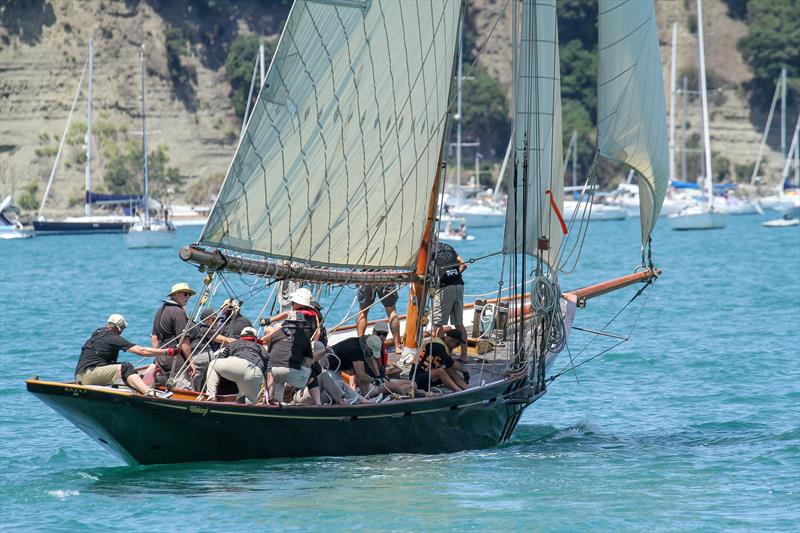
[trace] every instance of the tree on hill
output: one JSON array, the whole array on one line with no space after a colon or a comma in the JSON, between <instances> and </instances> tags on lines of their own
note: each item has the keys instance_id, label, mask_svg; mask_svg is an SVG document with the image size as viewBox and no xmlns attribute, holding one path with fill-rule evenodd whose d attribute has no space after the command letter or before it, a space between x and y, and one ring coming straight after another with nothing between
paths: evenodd
<instances>
[{"instance_id":1,"label":"tree on hill","mask_svg":"<svg viewBox=\"0 0 800 533\"><path fill-rule=\"evenodd\" d=\"M509 139L511 128L509 106L505 89L501 83L490 76L483 69L476 69L473 74L474 79L467 81L463 84L462 104L463 123L463 134L467 137L481 142L481 152L488 158L495 159L503 157Z\"/></svg>"},{"instance_id":2,"label":"tree on hill","mask_svg":"<svg viewBox=\"0 0 800 533\"><path fill-rule=\"evenodd\" d=\"M760 0L750 0L747 5L748 34L737 42L737 47L744 60L752 69L754 77L750 85L753 92L754 100L763 107L768 106L773 93L775 82L783 66L787 67L788 89L788 99L791 105L797 102L797 98L800 93L800 15L800 0L771 0L767 2Z\"/></svg>"},{"instance_id":3,"label":"tree on hill","mask_svg":"<svg viewBox=\"0 0 800 533\"><path fill-rule=\"evenodd\" d=\"M245 111L256 58L258 54L259 45L262 41L260 36L252 34L237 37L232 44L225 61L225 67L226 77L232 88L232 97L237 116L242 117ZM272 47L268 42L265 46L265 61L270 62L273 51Z\"/></svg>"}]
</instances>

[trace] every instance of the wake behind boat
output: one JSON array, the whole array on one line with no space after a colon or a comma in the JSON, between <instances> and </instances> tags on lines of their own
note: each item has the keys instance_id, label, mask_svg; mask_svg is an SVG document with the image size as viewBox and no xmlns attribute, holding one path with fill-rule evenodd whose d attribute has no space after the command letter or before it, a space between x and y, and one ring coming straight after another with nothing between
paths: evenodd
<instances>
[{"instance_id":1,"label":"wake behind boat","mask_svg":"<svg viewBox=\"0 0 800 533\"><path fill-rule=\"evenodd\" d=\"M449 245L438 242L437 219L447 169L443 163L455 99L454 75L464 4L456 0L422 3L400 1L359 4L297 0L291 9L266 79L209 218L197 242L180 250L180 257L205 274L203 287L184 327L157 339L173 359L155 366L157 391L140 390L139 375L129 364L120 376L145 396L106 381L93 385L30 379L28 390L128 463L165 463L206 460L386 453L438 453L494 446L510 438L524 410L544 395L549 385L567 370L553 372L553 363L567 344L575 310L594 297L635 285L639 286L627 306L651 286L659 272L652 263L651 235L666 189L666 128L655 15L652 2L630 2L599 12L599 78L610 81L598 87L598 156L635 167L640 177L641 263L634 274L562 293L558 272L571 267L570 251L585 235L585 220L568 229L563 214L560 77L556 8L553 0L523 0L521 22L513 11L515 85L513 165L502 249L487 255L503 256L496 285L484 287L491 296L463 310L463 271L480 258L464 259ZM402 341L398 378L380 375L372 381L351 361L359 394L351 404L333 397L328 405L311 394L310 359L320 358L319 378L342 379L347 350L338 339L351 340L363 364L378 365L389 342L387 328ZM323 306L311 299L328 287L332 301L353 285L371 297L359 302L357 324L323 335ZM191 348L190 331L206 320L234 324L243 302L252 301L261 311L253 326L214 330L207 344ZM177 283L156 316L159 331L163 312L177 318L195 291ZM190 372L208 343L217 339L226 346L208 356L207 384L196 386ZM387 300L400 286L409 287L408 315L398 322ZM366 334L366 312L381 301L391 326ZM227 394L216 378L226 364L244 365L246 376L229 374L237 386ZM283 305L281 287L307 285L291 291L287 311L270 316L263 311ZM228 277L250 276L245 294L230 292ZM282 394L284 382L309 395L314 405L296 405L307 400ZM303 363L293 367L283 360L285 347ZM118 320L111 315L107 331L119 336ZM407 50L406 61L390 61L396 49ZM229 292L221 307L212 303L217 292ZM349 313L336 322L342 325L356 317ZM90 356L95 346L90 339L84 348Z\"/></svg>"}]
</instances>

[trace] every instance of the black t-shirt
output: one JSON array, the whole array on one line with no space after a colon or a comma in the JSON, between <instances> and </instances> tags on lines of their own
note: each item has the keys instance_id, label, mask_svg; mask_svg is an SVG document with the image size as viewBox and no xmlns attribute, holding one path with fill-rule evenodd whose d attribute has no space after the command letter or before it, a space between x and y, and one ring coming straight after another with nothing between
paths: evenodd
<instances>
[{"instance_id":1,"label":"black t-shirt","mask_svg":"<svg viewBox=\"0 0 800 533\"><path fill-rule=\"evenodd\" d=\"M180 338L188 322L188 318L183 308L176 303L170 300L165 300L155 317L151 334L157 336L160 346L168 348L177 346Z\"/></svg>"},{"instance_id":2,"label":"black t-shirt","mask_svg":"<svg viewBox=\"0 0 800 533\"><path fill-rule=\"evenodd\" d=\"M269 347L269 354L271 366L298 369L302 368L305 358L312 359L313 355L310 338L302 322L287 320L270 336Z\"/></svg>"},{"instance_id":3,"label":"black t-shirt","mask_svg":"<svg viewBox=\"0 0 800 533\"><path fill-rule=\"evenodd\" d=\"M118 356L120 350L126 351L135 345L121 336L113 332L105 327L96 330L90 337L83 346L75 372L76 375L93 368L116 363Z\"/></svg>"},{"instance_id":4,"label":"black t-shirt","mask_svg":"<svg viewBox=\"0 0 800 533\"><path fill-rule=\"evenodd\" d=\"M440 280L440 287L452 285L464 285L462 276L458 261L458 255L455 249L447 243L437 242L433 252L436 275L438 275Z\"/></svg>"},{"instance_id":5,"label":"black t-shirt","mask_svg":"<svg viewBox=\"0 0 800 533\"><path fill-rule=\"evenodd\" d=\"M365 348L366 342L366 337L353 337L344 340L332 346L334 352L340 361L338 371L354 371L353 362L358 361L363 362L367 375L373 378L379 378L372 370L368 362L369 357ZM329 358L329 366L336 369L336 361Z\"/></svg>"},{"instance_id":6,"label":"black t-shirt","mask_svg":"<svg viewBox=\"0 0 800 533\"><path fill-rule=\"evenodd\" d=\"M247 327L253 327L253 324L247 319L241 315L237 315L237 316L228 321L225 325L223 335L227 337L237 339L240 335L242 330ZM225 323L225 318L221 318L220 321Z\"/></svg>"},{"instance_id":7,"label":"black t-shirt","mask_svg":"<svg viewBox=\"0 0 800 533\"><path fill-rule=\"evenodd\" d=\"M221 358L228 357L237 357L245 360L259 368L263 374L266 374L270 368L270 358L264 347L253 341L239 339L226 346L220 355Z\"/></svg>"}]
</instances>

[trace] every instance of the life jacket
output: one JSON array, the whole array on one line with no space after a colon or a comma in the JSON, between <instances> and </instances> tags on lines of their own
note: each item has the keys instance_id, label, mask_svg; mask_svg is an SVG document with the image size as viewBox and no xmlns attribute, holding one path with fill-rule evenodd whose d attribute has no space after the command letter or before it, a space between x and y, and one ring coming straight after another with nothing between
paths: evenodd
<instances>
[{"instance_id":1,"label":"life jacket","mask_svg":"<svg viewBox=\"0 0 800 533\"><path fill-rule=\"evenodd\" d=\"M418 367L424 371L428 371L431 365L431 359L434 359L434 369L443 366L441 361L438 356L431 356L432 344L440 344L448 354L450 350L444 340L437 336L433 336L423 342L420 348L418 358L419 358Z\"/></svg>"}]
</instances>

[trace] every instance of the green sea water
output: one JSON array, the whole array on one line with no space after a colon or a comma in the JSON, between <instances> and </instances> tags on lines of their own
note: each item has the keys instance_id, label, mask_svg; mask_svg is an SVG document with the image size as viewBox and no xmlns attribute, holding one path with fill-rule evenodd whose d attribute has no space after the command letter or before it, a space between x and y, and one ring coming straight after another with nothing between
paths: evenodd
<instances>
[{"instance_id":1,"label":"green sea water","mask_svg":"<svg viewBox=\"0 0 800 533\"><path fill-rule=\"evenodd\" d=\"M130 325L125 336L145 344L156 307L173 282L184 281L199 287L203 276L178 259L176 250L126 250L119 235L39 237L26 241L0 241L0 530L86 531L131 530L240 531L279 530L330 531L345 529L420 531L690 531L703 530L790 531L800 530L800 229L762 229L760 216L739 216L719 231L682 233L671 231L662 218L654 234L655 262L665 270L663 276L606 329L624 337L635 323L631 340L554 381L546 395L526 411L511 441L497 448L444 455L410 455L293 459L154 466L127 466L27 392L22 381L31 376L69 380L83 341L112 311L124 313ZM638 220L592 224L576 273L561 278L564 290L629 273L639 261ZM636 293L633 288L594 300L576 316L575 326L598 330ZM554 368L561 371L571 355L577 363L615 344L614 338L593 338L576 330ZM500 261L497 257L473 264L466 273L468 295L496 290ZM500 228L474 229L477 240L454 244L465 259L494 251L501 239ZM328 323L336 323L350 307L356 290L347 288L334 303L332 294L325 300ZM243 312L253 319L264 302L248 301ZM233 289L244 292L253 280L231 277ZM195 240L198 228L181 228L180 242Z\"/></svg>"}]
</instances>

